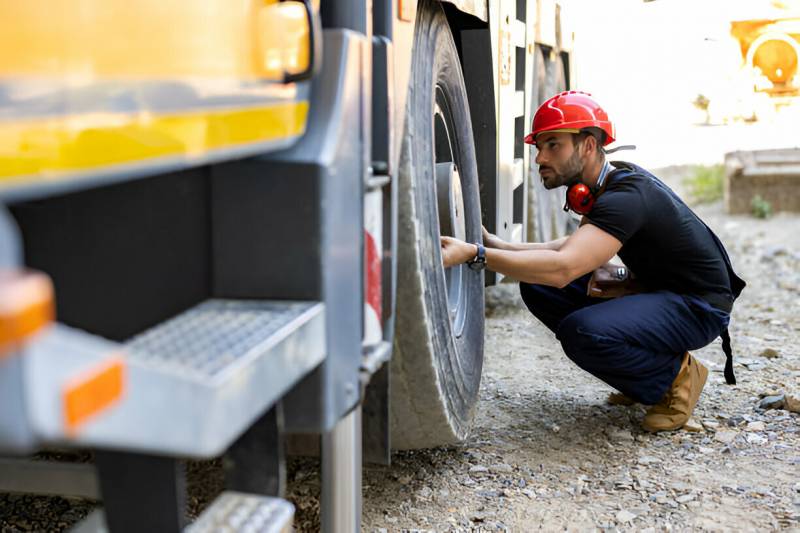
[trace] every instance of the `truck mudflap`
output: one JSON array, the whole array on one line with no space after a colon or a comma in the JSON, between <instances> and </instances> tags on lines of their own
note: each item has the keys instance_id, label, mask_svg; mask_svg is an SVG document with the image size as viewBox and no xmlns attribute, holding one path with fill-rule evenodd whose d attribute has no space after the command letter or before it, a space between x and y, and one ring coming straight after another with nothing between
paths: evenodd
<instances>
[{"instance_id":1,"label":"truck mudflap","mask_svg":"<svg viewBox=\"0 0 800 533\"><path fill-rule=\"evenodd\" d=\"M56 322L19 351L0 360L0 391L0 399L5 407L0 413L0 449L20 453L45 445L58 444L206 458L220 454L292 386L321 362L325 356L324 305L316 302L211 299L120 344Z\"/></svg>"}]
</instances>

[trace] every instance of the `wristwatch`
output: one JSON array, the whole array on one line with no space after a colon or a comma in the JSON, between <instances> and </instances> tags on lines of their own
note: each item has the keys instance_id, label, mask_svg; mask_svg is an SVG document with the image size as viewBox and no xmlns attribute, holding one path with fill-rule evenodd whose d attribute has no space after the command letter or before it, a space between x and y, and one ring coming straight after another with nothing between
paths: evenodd
<instances>
[{"instance_id":1,"label":"wristwatch","mask_svg":"<svg viewBox=\"0 0 800 533\"><path fill-rule=\"evenodd\" d=\"M475 243L477 248L477 252L476 256L472 259L466 262L469 268L475 271L480 271L484 269L486 265L485 247L479 243Z\"/></svg>"}]
</instances>

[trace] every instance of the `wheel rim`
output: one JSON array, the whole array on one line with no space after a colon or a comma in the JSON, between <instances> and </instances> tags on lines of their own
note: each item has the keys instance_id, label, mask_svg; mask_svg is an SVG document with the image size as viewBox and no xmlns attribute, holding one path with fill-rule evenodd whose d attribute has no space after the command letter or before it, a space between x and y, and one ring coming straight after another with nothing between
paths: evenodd
<instances>
[{"instance_id":1,"label":"wheel rim","mask_svg":"<svg viewBox=\"0 0 800 533\"><path fill-rule=\"evenodd\" d=\"M440 234L466 240L467 232L463 196L456 149L452 116L443 91L438 85L436 89L433 117L435 169L439 226ZM453 336L460 337L464 330L467 313L467 266L462 264L445 269L445 280L449 314L453 328Z\"/></svg>"}]
</instances>

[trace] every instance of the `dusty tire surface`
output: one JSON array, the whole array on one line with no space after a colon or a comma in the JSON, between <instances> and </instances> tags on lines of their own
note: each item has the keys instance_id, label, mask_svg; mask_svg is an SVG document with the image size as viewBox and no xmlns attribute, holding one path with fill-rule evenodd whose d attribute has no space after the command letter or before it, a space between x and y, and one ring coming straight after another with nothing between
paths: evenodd
<instances>
[{"instance_id":1,"label":"dusty tire surface","mask_svg":"<svg viewBox=\"0 0 800 533\"><path fill-rule=\"evenodd\" d=\"M392 446L396 449L427 448L461 441L467 436L473 420L482 370L484 321L483 274L463 267L453 267L447 275L441 265L439 216L435 165L447 160L439 128L446 128L454 163L460 176L460 189L463 199L464 241L481 242L479 190L469 109L457 52L443 10L433 2L421 2L415 33L411 80L406 116L406 127L399 165L398 278L396 335L391 365L391 424ZM460 296L457 319L452 318L447 291L456 272L459 277ZM438 124L433 115L438 112L450 122Z\"/></svg>"},{"instance_id":2,"label":"dusty tire surface","mask_svg":"<svg viewBox=\"0 0 800 533\"><path fill-rule=\"evenodd\" d=\"M525 147L531 151L528 187L527 241L543 242L552 239L554 229L553 210L558 201L558 197L551 191L547 191L542 183L535 160L537 151L535 147ZM534 75L533 85L530 96L534 104L533 115L544 101L551 96L548 86L547 65L542 49L537 46L534 51L533 71Z\"/></svg>"},{"instance_id":3,"label":"dusty tire surface","mask_svg":"<svg viewBox=\"0 0 800 533\"><path fill-rule=\"evenodd\" d=\"M577 228L578 220L572 215L564 211L565 189L561 187L548 191L543 185L535 163L536 149L532 147L528 186L528 208L527 239L534 242L544 242L571 234ZM551 60L546 58L542 49L537 46L534 52L534 80L530 96L533 100L536 109L546 100L558 93L566 90L566 75L562 59L558 56Z\"/></svg>"},{"instance_id":4,"label":"dusty tire surface","mask_svg":"<svg viewBox=\"0 0 800 533\"><path fill-rule=\"evenodd\" d=\"M551 191L547 191L551 197L550 202L552 209L553 223L552 234L549 238L556 239L571 234L577 227L578 223L578 219L562 208L565 202L565 188L560 187ZM546 89L548 94L547 98L566 90L566 75L563 61L560 56L556 55L554 59L547 64L547 76Z\"/></svg>"}]
</instances>

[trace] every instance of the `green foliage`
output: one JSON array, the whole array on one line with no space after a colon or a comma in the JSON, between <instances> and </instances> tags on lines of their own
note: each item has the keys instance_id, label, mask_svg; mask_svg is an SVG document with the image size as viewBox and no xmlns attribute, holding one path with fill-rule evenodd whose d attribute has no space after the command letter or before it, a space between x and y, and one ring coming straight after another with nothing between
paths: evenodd
<instances>
[{"instance_id":1,"label":"green foliage","mask_svg":"<svg viewBox=\"0 0 800 533\"><path fill-rule=\"evenodd\" d=\"M722 199L725 169L723 165L719 164L718 165L706 166L698 165L694 166L691 175L686 178L683 183L687 189L694 203L709 203Z\"/></svg>"},{"instance_id":2,"label":"green foliage","mask_svg":"<svg viewBox=\"0 0 800 533\"><path fill-rule=\"evenodd\" d=\"M770 202L764 199L759 195L755 195L751 201L751 212L755 217L764 219L772 215L772 206Z\"/></svg>"},{"instance_id":3,"label":"green foliage","mask_svg":"<svg viewBox=\"0 0 800 533\"><path fill-rule=\"evenodd\" d=\"M704 111L707 111L710 103L709 99L703 94L699 94L692 103L697 108Z\"/></svg>"}]
</instances>

